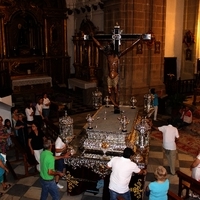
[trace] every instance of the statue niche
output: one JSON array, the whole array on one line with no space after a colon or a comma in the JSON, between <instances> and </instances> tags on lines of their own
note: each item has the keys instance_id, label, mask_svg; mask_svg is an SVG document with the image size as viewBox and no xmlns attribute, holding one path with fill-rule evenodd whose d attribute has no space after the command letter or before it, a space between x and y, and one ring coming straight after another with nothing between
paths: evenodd
<instances>
[{"instance_id":1,"label":"statue niche","mask_svg":"<svg viewBox=\"0 0 200 200\"><path fill-rule=\"evenodd\" d=\"M6 26L8 35L8 45L9 43L8 51L8 55L11 57L18 57L36 55L41 55L41 38L40 40L41 33L40 28L36 20L30 13L26 13L22 15L21 11L13 15L13 16Z\"/></svg>"},{"instance_id":2,"label":"statue niche","mask_svg":"<svg viewBox=\"0 0 200 200\"><path fill-rule=\"evenodd\" d=\"M16 43L17 41L16 47L19 49L23 49L23 47L29 47L28 42L29 41L28 28L19 23L18 26L17 24L18 30L16 32Z\"/></svg>"}]
</instances>

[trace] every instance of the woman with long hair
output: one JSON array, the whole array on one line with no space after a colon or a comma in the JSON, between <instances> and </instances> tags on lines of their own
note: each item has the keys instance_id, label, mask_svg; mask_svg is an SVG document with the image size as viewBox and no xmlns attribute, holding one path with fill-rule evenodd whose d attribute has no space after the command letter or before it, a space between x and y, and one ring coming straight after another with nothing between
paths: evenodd
<instances>
[{"instance_id":1,"label":"woman with long hair","mask_svg":"<svg viewBox=\"0 0 200 200\"><path fill-rule=\"evenodd\" d=\"M32 129L30 133L29 132L28 141L28 145L30 149L32 155L34 155L37 162L38 162L37 169L39 172L40 170L40 155L43 150L43 143L45 139L44 133L43 132L39 127L38 123L37 122L33 122L31 126Z\"/></svg>"},{"instance_id":2,"label":"woman with long hair","mask_svg":"<svg viewBox=\"0 0 200 200\"><path fill-rule=\"evenodd\" d=\"M34 120L34 113L33 106L31 101L28 101L25 109L26 119L27 117L27 123L28 125L32 125L32 124Z\"/></svg>"}]
</instances>

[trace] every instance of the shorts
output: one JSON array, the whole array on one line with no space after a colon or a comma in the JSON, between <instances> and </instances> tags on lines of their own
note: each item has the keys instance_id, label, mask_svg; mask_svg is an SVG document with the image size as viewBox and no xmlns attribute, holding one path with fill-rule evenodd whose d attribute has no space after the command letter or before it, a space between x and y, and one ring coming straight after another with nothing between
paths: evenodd
<instances>
[{"instance_id":1,"label":"shorts","mask_svg":"<svg viewBox=\"0 0 200 200\"><path fill-rule=\"evenodd\" d=\"M55 160L55 167L56 171L63 172L63 170L65 167L64 159L57 159L59 160Z\"/></svg>"}]
</instances>

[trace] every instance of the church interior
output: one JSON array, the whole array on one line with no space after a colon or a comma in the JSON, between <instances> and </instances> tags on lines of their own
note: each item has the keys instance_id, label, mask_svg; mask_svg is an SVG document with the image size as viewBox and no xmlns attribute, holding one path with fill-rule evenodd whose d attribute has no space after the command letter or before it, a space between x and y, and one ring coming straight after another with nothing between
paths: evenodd
<instances>
[{"instance_id":1,"label":"church interior","mask_svg":"<svg viewBox=\"0 0 200 200\"><path fill-rule=\"evenodd\" d=\"M51 101L50 112L50 118L46 125L48 131L53 138L59 131L59 119L65 115L65 110L74 119L73 127L76 140L81 139L77 136L82 134L85 123L98 123L94 126L99 130L101 119L105 119L102 126L110 127L113 121L108 121L108 109L101 115L102 107L106 110L107 103L114 104L114 110L113 119L124 114L132 117L131 121L124 117L125 122L119 121L123 124L122 131L126 132L137 121L134 117L136 111L143 117L148 114L150 105L148 99L151 87L156 89L159 99L157 120L153 121L154 126L161 126L167 123L168 119L177 115L181 104L185 104L192 110L194 119L191 128L187 129L188 133L198 138L200 126L195 127L200 121L200 26L200 0L105 0L0 0L0 114L3 118L12 120L11 109L15 106L20 112L24 112L25 104L30 100L35 106L38 98L44 93L48 94ZM25 178L16 178L16 174L23 172L24 162L12 162L14 155L15 148L8 151L8 158L11 158L10 166L13 171L9 173L6 179L12 186L6 193L0 189L4 194L1 199L39 199L40 191L39 174L30 175L27 171ZM83 184L75 191L76 185L74 176L81 172L75 171L69 182L62 180L65 189L60 190L61 199L76 200L93 200L108 199L106 187L107 182L104 175L101 181L105 178L103 190L91 188L100 179L97 173L92 172L94 178L88 181L93 184ZM157 165L167 166L167 162L162 151L162 141L149 137L146 169L148 175L134 179L142 180L141 187L133 194L132 199L146 199L144 192L145 186L154 179L154 172ZM176 168L191 177L190 165L196 157L177 150ZM169 175L171 193L167 195L170 199L183 199L180 186L181 175ZM109 84L114 84L117 89L117 100L112 101L113 95L108 101ZM110 66L110 54L106 52L111 43L118 58ZM87 177L91 172L84 169L85 176L82 177L82 182L87 183ZM108 81L112 70L118 75ZM96 118L89 121L90 114ZM128 105L133 108L126 111ZM105 159L100 163L105 165Z\"/></svg>"}]
</instances>

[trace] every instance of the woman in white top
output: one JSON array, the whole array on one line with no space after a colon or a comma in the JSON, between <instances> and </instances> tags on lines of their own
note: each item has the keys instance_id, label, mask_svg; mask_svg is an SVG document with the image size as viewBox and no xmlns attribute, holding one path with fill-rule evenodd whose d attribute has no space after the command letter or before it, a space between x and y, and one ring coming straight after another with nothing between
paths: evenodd
<instances>
[{"instance_id":1,"label":"woman in white top","mask_svg":"<svg viewBox=\"0 0 200 200\"><path fill-rule=\"evenodd\" d=\"M25 112L27 120L27 125L30 126L33 124L34 118L34 111L32 107L32 102L27 102L27 105L25 109Z\"/></svg>"},{"instance_id":2,"label":"woman in white top","mask_svg":"<svg viewBox=\"0 0 200 200\"><path fill-rule=\"evenodd\" d=\"M44 118L42 114L43 102L43 98L39 98L38 101L38 102L35 107L36 108L35 113L35 119L38 123L40 127L40 129L43 125L43 120Z\"/></svg>"},{"instance_id":3,"label":"woman in white top","mask_svg":"<svg viewBox=\"0 0 200 200\"><path fill-rule=\"evenodd\" d=\"M192 178L193 178L200 182L200 151L196 158L193 162L191 166L192 174Z\"/></svg>"},{"instance_id":4,"label":"woman in white top","mask_svg":"<svg viewBox=\"0 0 200 200\"><path fill-rule=\"evenodd\" d=\"M50 103L51 103L49 99L50 98L48 98L46 93L44 93L43 96L43 104L42 113L44 118L48 120L49 115L50 111Z\"/></svg>"}]
</instances>

